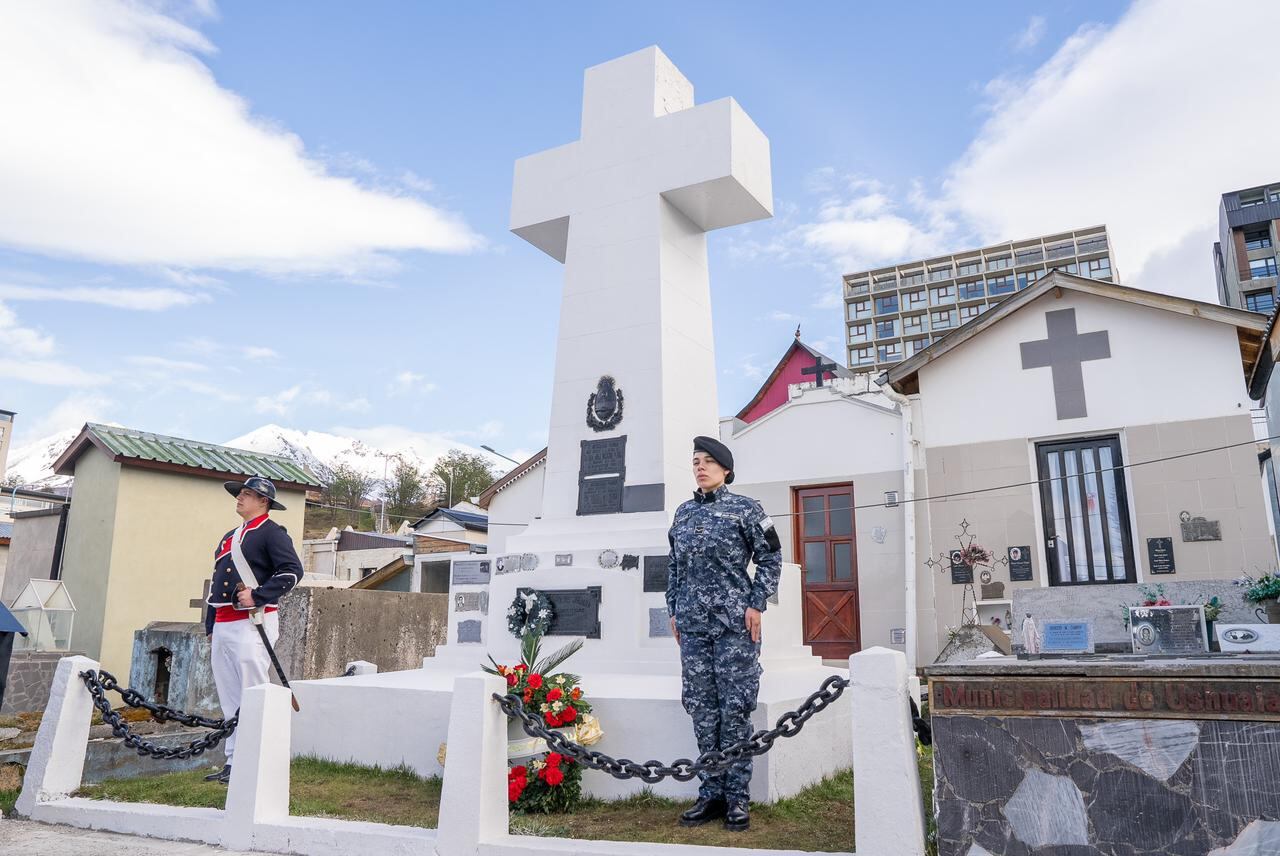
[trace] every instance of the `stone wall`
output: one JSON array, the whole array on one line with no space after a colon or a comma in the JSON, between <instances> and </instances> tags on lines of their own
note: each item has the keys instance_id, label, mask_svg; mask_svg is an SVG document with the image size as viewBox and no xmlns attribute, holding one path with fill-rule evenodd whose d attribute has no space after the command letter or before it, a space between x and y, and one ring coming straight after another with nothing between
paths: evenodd
<instances>
[{"instance_id":1,"label":"stone wall","mask_svg":"<svg viewBox=\"0 0 1280 856\"><path fill-rule=\"evenodd\" d=\"M147 698L187 712L218 718L222 716L218 702L211 669L211 648L202 624L183 622L152 622L144 630L136 631L128 684ZM168 673L167 692L163 685L163 674Z\"/></svg>"},{"instance_id":2,"label":"stone wall","mask_svg":"<svg viewBox=\"0 0 1280 856\"><path fill-rule=\"evenodd\" d=\"M50 687L58 660L75 652L14 652L11 658L3 703L0 707L0 715L11 715L22 712L44 711L49 695Z\"/></svg>"},{"instance_id":3,"label":"stone wall","mask_svg":"<svg viewBox=\"0 0 1280 856\"><path fill-rule=\"evenodd\" d=\"M1258 623L1262 621L1254 613L1255 604L1247 604L1242 597L1243 589L1234 585L1230 580L1177 581L1158 579L1142 584L1081 585L1064 587L1017 588L1012 591L1014 623L1012 643L1016 652L1022 650L1021 623L1028 611L1042 628L1045 621L1062 620L1088 620L1093 622L1095 647L1102 652L1129 652L1131 648L1129 632L1123 622L1122 605L1132 605L1140 602L1139 585L1151 589L1163 584L1165 594L1173 604L1200 604L1216 595L1224 606L1218 622L1233 623Z\"/></svg>"}]
</instances>

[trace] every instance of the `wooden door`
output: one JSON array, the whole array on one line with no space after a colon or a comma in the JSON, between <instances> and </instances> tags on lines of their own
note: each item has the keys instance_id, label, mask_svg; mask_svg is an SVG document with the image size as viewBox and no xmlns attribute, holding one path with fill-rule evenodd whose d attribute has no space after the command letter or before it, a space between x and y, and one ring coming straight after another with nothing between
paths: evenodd
<instances>
[{"instance_id":1,"label":"wooden door","mask_svg":"<svg viewBox=\"0 0 1280 856\"><path fill-rule=\"evenodd\" d=\"M859 608L853 490L851 483L793 488L793 500L796 561L802 569L804 640L816 654L825 658L845 658L860 649Z\"/></svg>"}]
</instances>

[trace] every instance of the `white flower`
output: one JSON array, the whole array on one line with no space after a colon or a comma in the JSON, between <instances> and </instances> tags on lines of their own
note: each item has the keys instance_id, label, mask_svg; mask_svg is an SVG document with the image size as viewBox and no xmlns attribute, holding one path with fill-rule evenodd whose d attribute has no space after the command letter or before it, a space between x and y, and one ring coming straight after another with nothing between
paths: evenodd
<instances>
[{"instance_id":1,"label":"white flower","mask_svg":"<svg viewBox=\"0 0 1280 856\"><path fill-rule=\"evenodd\" d=\"M539 610L538 615L539 618L545 618L549 616L549 612L546 608Z\"/></svg>"},{"instance_id":2,"label":"white flower","mask_svg":"<svg viewBox=\"0 0 1280 856\"><path fill-rule=\"evenodd\" d=\"M565 680L564 676L560 675L555 678L554 681L557 684L563 684Z\"/></svg>"},{"instance_id":3,"label":"white flower","mask_svg":"<svg viewBox=\"0 0 1280 856\"><path fill-rule=\"evenodd\" d=\"M544 703L540 706L540 711L545 713L546 712L551 709L549 705Z\"/></svg>"},{"instance_id":4,"label":"white flower","mask_svg":"<svg viewBox=\"0 0 1280 856\"><path fill-rule=\"evenodd\" d=\"M545 766L545 762L541 760L533 760L530 766L535 772L541 770Z\"/></svg>"},{"instance_id":5,"label":"white flower","mask_svg":"<svg viewBox=\"0 0 1280 856\"><path fill-rule=\"evenodd\" d=\"M510 617L514 617L516 614L516 610L515 606L510 606L508 609L506 614Z\"/></svg>"},{"instance_id":6,"label":"white flower","mask_svg":"<svg viewBox=\"0 0 1280 856\"><path fill-rule=\"evenodd\" d=\"M557 701L551 705L553 712L559 713L564 707L564 703L560 701Z\"/></svg>"}]
</instances>

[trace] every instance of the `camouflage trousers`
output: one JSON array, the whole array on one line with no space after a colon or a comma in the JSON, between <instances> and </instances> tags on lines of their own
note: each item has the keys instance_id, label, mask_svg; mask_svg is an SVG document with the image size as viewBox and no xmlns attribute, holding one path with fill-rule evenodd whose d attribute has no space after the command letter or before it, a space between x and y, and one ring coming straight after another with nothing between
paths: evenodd
<instances>
[{"instance_id":1,"label":"camouflage trousers","mask_svg":"<svg viewBox=\"0 0 1280 856\"><path fill-rule=\"evenodd\" d=\"M718 633L680 633L680 646L682 665L682 703L692 720L699 753L720 749L749 738L752 732L751 714L756 706L761 672L758 643L753 643L747 630L722 628ZM699 797L746 801L753 766L751 758L736 762L726 773L714 774L700 773Z\"/></svg>"}]
</instances>

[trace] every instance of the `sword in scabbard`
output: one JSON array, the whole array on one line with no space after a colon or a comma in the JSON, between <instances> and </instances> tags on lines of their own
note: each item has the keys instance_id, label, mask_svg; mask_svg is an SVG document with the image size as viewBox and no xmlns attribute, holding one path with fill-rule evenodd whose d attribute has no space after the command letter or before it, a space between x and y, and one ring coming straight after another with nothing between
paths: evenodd
<instances>
[{"instance_id":1,"label":"sword in scabbard","mask_svg":"<svg viewBox=\"0 0 1280 856\"><path fill-rule=\"evenodd\" d=\"M256 629L283 687L290 690L292 707L295 712L300 711L299 703L291 688L290 684L276 653L267 635L264 624L263 611L259 609L254 609L250 612L249 619ZM240 583L237 592L245 587L243 583Z\"/></svg>"}]
</instances>

